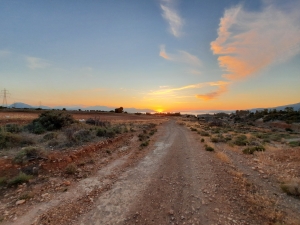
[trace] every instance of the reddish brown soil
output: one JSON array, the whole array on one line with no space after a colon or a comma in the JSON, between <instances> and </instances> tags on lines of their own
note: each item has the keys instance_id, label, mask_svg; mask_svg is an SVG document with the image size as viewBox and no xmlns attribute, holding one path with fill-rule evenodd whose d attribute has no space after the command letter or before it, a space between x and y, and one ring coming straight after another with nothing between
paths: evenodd
<instances>
[{"instance_id":1,"label":"reddish brown soil","mask_svg":"<svg viewBox=\"0 0 300 225\"><path fill-rule=\"evenodd\" d=\"M89 169L91 165L86 161L80 168L80 172L73 176L66 176L58 169L50 179L42 176L38 179L47 179L48 183L37 187L32 184L18 187L16 191L19 196L26 191L38 190L33 198L20 205L15 204L18 199L9 191L5 193L5 202L1 202L0 209L4 211L4 224L83 224L188 224L267 224L300 224L300 203L299 198L288 196L280 190L275 174L263 172L269 168L262 165L257 166L258 155L250 156L229 149L223 144L217 145L214 152L205 151L204 146L200 141L201 137L197 133L177 124L172 120L160 126L158 132L153 136L149 146L145 148L140 147L136 134L132 136L123 136L107 144L105 148L95 146L85 147L72 153L73 157L69 156L71 161L77 163L86 156L96 162L93 169ZM62 158L59 163L56 154L52 167L46 169L53 170L64 164L66 160ZM279 154L275 158L281 160L287 160ZM111 150L112 154L107 156L105 149ZM90 172L84 178L83 172Z\"/></svg>"}]
</instances>

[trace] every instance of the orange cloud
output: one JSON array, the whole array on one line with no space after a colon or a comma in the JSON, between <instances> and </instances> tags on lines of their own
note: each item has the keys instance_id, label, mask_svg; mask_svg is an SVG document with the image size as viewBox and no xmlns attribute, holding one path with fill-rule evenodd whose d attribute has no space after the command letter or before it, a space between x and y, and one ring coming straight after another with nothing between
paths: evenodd
<instances>
[{"instance_id":1,"label":"orange cloud","mask_svg":"<svg viewBox=\"0 0 300 225\"><path fill-rule=\"evenodd\" d=\"M161 45L160 50L160 51L159 55L163 58L169 60L170 60L170 59L165 50L165 46L163 45Z\"/></svg>"},{"instance_id":2,"label":"orange cloud","mask_svg":"<svg viewBox=\"0 0 300 225\"><path fill-rule=\"evenodd\" d=\"M205 94L200 94L196 95L197 98L205 100L210 100L215 98L226 92L229 84L229 82L222 81L219 81L215 82L208 82L195 84L189 85L184 86L176 88L172 88L161 90L154 91L148 94L153 95L161 95L172 94L175 92L177 92L189 89L199 89L205 87L218 87L218 90L216 91ZM192 97L190 96L183 96L184 98L187 97Z\"/></svg>"},{"instance_id":3,"label":"orange cloud","mask_svg":"<svg viewBox=\"0 0 300 225\"><path fill-rule=\"evenodd\" d=\"M248 77L258 72L262 69L273 63L277 63L279 61L286 60L300 53L300 14L298 13L300 9L300 4L298 4L292 9L284 11L280 10L273 6L268 6L259 12L248 12L243 10L241 6L234 7L225 11L224 16L220 21L217 39L211 43L211 50L216 55L221 55L218 57L219 65L227 72L222 76L231 80L236 80Z\"/></svg>"},{"instance_id":4,"label":"orange cloud","mask_svg":"<svg viewBox=\"0 0 300 225\"><path fill-rule=\"evenodd\" d=\"M201 95L201 94L196 95L197 98L204 100L210 100L214 99L218 97L222 94L226 92L227 92L227 88L228 84L227 82L219 81L217 82L212 82L211 81L210 86L218 86L218 90Z\"/></svg>"}]
</instances>

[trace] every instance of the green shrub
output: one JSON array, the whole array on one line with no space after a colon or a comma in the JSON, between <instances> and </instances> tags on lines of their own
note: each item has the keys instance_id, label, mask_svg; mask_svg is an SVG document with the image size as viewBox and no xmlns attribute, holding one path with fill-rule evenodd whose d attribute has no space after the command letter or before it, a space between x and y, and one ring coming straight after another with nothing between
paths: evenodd
<instances>
[{"instance_id":1,"label":"green shrub","mask_svg":"<svg viewBox=\"0 0 300 225\"><path fill-rule=\"evenodd\" d=\"M202 142L206 141L202 138L201 141Z\"/></svg>"},{"instance_id":2,"label":"green shrub","mask_svg":"<svg viewBox=\"0 0 300 225\"><path fill-rule=\"evenodd\" d=\"M20 135L22 134L18 134L7 132L1 132L0 130L0 148L4 149L5 148L9 148L19 146L24 146L29 145L34 143L32 139L28 137L24 136Z\"/></svg>"},{"instance_id":3,"label":"green shrub","mask_svg":"<svg viewBox=\"0 0 300 225\"><path fill-rule=\"evenodd\" d=\"M77 170L77 166L73 163L69 164L68 164L65 169L65 173L68 174L73 175L71 174L75 174Z\"/></svg>"},{"instance_id":4,"label":"green shrub","mask_svg":"<svg viewBox=\"0 0 300 225\"><path fill-rule=\"evenodd\" d=\"M208 151L214 151L214 148L210 146L206 145L205 146L205 150Z\"/></svg>"},{"instance_id":5,"label":"green shrub","mask_svg":"<svg viewBox=\"0 0 300 225\"><path fill-rule=\"evenodd\" d=\"M214 143L222 142L226 142L226 139L220 134L219 134L216 136L211 137L211 141Z\"/></svg>"},{"instance_id":6,"label":"green shrub","mask_svg":"<svg viewBox=\"0 0 300 225\"><path fill-rule=\"evenodd\" d=\"M220 140L216 137L211 137L211 141L214 143L218 143L219 141Z\"/></svg>"},{"instance_id":7,"label":"green shrub","mask_svg":"<svg viewBox=\"0 0 300 225\"><path fill-rule=\"evenodd\" d=\"M21 164L27 162L29 160L33 159L37 159L44 156L44 154L42 150L36 147L26 147L24 148L18 152L13 161L16 163Z\"/></svg>"},{"instance_id":8,"label":"green shrub","mask_svg":"<svg viewBox=\"0 0 300 225\"><path fill-rule=\"evenodd\" d=\"M210 134L209 133L204 131L199 131L201 132L197 132L202 136L210 136Z\"/></svg>"},{"instance_id":9,"label":"green shrub","mask_svg":"<svg viewBox=\"0 0 300 225\"><path fill-rule=\"evenodd\" d=\"M73 135L73 139L77 142L86 142L91 140L92 139L91 132L91 131L83 129L82 129L78 131L76 131Z\"/></svg>"},{"instance_id":10,"label":"green shrub","mask_svg":"<svg viewBox=\"0 0 300 225\"><path fill-rule=\"evenodd\" d=\"M216 134L220 133L220 128L214 128L216 129L212 129L211 132L215 134Z\"/></svg>"},{"instance_id":11,"label":"green shrub","mask_svg":"<svg viewBox=\"0 0 300 225\"><path fill-rule=\"evenodd\" d=\"M48 133L43 136L43 140L48 140L46 141L51 140L57 138L57 136L58 134L53 132L49 132L51 133Z\"/></svg>"},{"instance_id":12,"label":"green shrub","mask_svg":"<svg viewBox=\"0 0 300 225\"><path fill-rule=\"evenodd\" d=\"M122 127L120 126L116 126L112 128L110 128L111 132L112 130L114 134L121 134L122 132Z\"/></svg>"},{"instance_id":13,"label":"green shrub","mask_svg":"<svg viewBox=\"0 0 300 225\"><path fill-rule=\"evenodd\" d=\"M111 138L115 137L115 135L116 129L109 129L103 128L99 128L96 133L97 136L102 137L106 137Z\"/></svg>"},{"instance_id":14,"label":"green shrub","mask_svg":"<svg viewBox=\"0 0 300 225\"><path fill-rule=\"evenodd\" d=\"M145 147L149 145L149 140L146 140L148 141L144 141L143 144L142 142L140 146L143 147Z\"/></svg>"},{"instance_id":15,"label":"green shrub","mask_svg":"<svg viewBox=\"0 0 300 225\"><path fill-rule=\"evenodd\" d=\"M265 151L265 148L262 146L256 146L252 147L249 147L244 149L243 152L245 154L252 154L256 151Z\"/></svg>"},{"instance_id":16,"label":"green shrub","mask_svg":"<svg viewBox=\"0 0 300 225\"><path fill-rule=\"evenodd\" d=\"M19 185L20 184L26 183L33 177L30 175L28 175L24 173L20 172L19 174L8 181L8 185L11 186Z\"/></svg>"},{"instance_id":17,"label":"green shrub","mask_svg":"<svg viewBox=\"0 0 300 225\"><path fill-rule=\"evenodd\" d=\"M7 183L7 178L5 177L0 177L0 186L5 186Z\"/></svg>"},{"instance_id":18,"label":"green shrub","mask_svg":"<svg viewBox=\"0 0 300 225\"><path fill-rule=\"evenodd\" d=\"M55 130L61 129L61 128L69 125L75 122L75 121L71 115L64 112L56 111L47 111L40 114L39 118L36 119L32 121L32 123L27 126L27 128L30 132L37 133L42 133L46 130L50 131Z\"/></svg>"},{"instance_id":19,"label":"green shrub","mask_svg":"<svg viewBox=\"0 0 300 225\"><path fill-rule=\"evenodd\" d=\"M21 136L17 134L14 134L9 132L5 132L1 131L0 134L0 148L4 148L13 147L17 145L17 144L21 142Z\"/></svg>"},{"instance_id":20,"label":"green shrub","mask_svg":"<svg viewBox=\"0 0 300 225\"><path fill-rule=\"evenodd\" d=\"M115 137L115 131L111 129L108 129L106 133L106 137L111 138Z\"/></svg>"},{"instance_id":21,"label":"green shrub","mask_svg":"<svg viewBox=\"0 0 300 225\"><path fill-rule=\"evenodd\" d=\"M17 124L6 124L5 129L7 132L16 133L20 132L22 130L21 127Z\"/></svg>"},{"instance_id":22,"label":"green shrub","mask_svg":"<svg viewBox=\"0 0 300 225\"><path fill-rule=\"evenodd\" d=\"M290 142L289 144L291 147L295 147L300 146L300 141L292 141L294 142Z\"/></svg>"},{"instance_id":23,"label":"green shrub","mask_svg":"<svg viewBox=\"0 0 300 225\"><path fill-rule=\"evenodd\" d=\"M195 128L191 127L190 130L193 131L199 131Z\"/></svg>"},{"instance_id":24,"label":"green shrub","mask_svg":"<svg viewBox=\"0 0 300 225\"><path fill-rule=\"evenodd\" d=\"M26 127L25 125L25 129L32 133L37 134L41 134L45 132L46 132L46 130L42 125L41 123L37 121L33 121L33 122L29 124Z\"/></svg>"},{"instance_id":25,"label":"green shrub","mask_svg":"<svg viewBox=\"0 0 300 225\"><path fill-rule=\"evenodd\" d=\"M152 129L149 133L149 135L152 135L150 136L154 135L155 132L157 132L157 129Z\"/></svg>"},{"instance_id":26,"label":"green shrub","mask_svg":"<svg viewBox=\"0 0 300 225\"><path fill-rule=\"evenodd\" d=\"M96 133L97 136L101 137L105 137L105 136L107 132L108 131L104 128L99 128Z\"/></svg>"},{"instance_id":27,"label":"green shrub","mask_svg":"<svg viewBox=\"0 0 300 225\"><path fill-rule=\"evenodd\" d=\"M142 141L147 140L148 136L142 133L138 135L139 139L139 141Z\"/></svg>"},{"instance_id":28,"label":"green shrub","mask_svg":"<svg viewBox=\"0 0 300 225\"><path fill-rule=\"evenodd\" d=\"M244 135L240 135L236 137L233 143L236 145L240 146L244 146L248 144L248 141L246 136Z\"/></svg>"},{"instance_id":29,"label":"green shrub","mask_svg":"<svg viewBox=\"0 0 300 225\"><path fill-rule=\"evenodd\" d=\"M59 145L59 141L58 141L54 139L52 141L51 139L48 143L48 146L51 147L58 146Z\"/></svg>"}]
</instances>

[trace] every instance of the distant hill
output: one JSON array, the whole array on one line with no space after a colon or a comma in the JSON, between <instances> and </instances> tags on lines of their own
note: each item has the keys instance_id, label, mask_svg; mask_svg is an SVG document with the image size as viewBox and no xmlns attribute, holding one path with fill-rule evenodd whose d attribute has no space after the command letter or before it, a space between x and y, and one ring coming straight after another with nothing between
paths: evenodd
<instances>
[{"instance_id":1,"label":"distant hill","mask_svg":"<svg viewBox=\"0 0 300 225\"><path fill-rule=\"evenodd\" d=\"M76 110L80 109L84 111L85 110L95 110L108 111L113 110L118 107L97 106L93 106L85 107L79 105L69 106L61 106L51 107L53 108L46 106L32 106L25 103L20 102L16 102L16 103L10 105L9 108L14 108L12 107L19 108L39 108L39 107L43 109L61 109L65 108L68 110ZM181 114L197 114L212 113L210 114L222 112L229 113L235 112L235 110L193 110L188 112L186 111L182 111ZM269 108L268 109L284 110L287 107L293 107L295 111L296 111L300 110L300 102L298 103L288 105L280 106ZM154 110L150 109L146 109L128 108L124 108L124 112L125 111L129 113L144 112L155 112ZM265 108L255 108L253 109L248 109L252 112L263 110Z\"/></svg>"},{"instance_id":2,"label":"distant hill","mask_svg":"<svg viewBox=\"0 0 300 225\"><path fill-rule=\"evenodd\" d=\"M267 109L276 109L277 111L281 110L285 110L286 107L293 107L295 111L296 111L300 110L300 103L297 103L288 105L280 106L269 108ZM256 108L254 109L249 110L252 111L250 112L260 111L266 108Z\"/></svg>"},{"instance_id":3,"label":"distant hill","mask_svg":"<svg viewBox=\"0 0 300 225\"><path fill-rule=\"evenodd\" d=\"M213 114L222 112L227 113L233 113L237 110L193 110L188 112L186 111L182 111L181 114L195 114L193 115L200 114ZM300 110L300 103L297 103L293 104L281 106L273 107L267 109L276 109L277 111L282 110L283 110L287 107L293 107L295 111L296 111ZM258 108L250 109L248 110L252 112L259 111L260 111L267 108L267 107L265 108Z\"/></svg>"},{"instance_id":4,"label":"distant hill","mask_svg":"<svg viewBox=\"0 0 300 225\"><path fill-rule=\"evenodd\" d=\"M35 108L30 105L20 102L15 102L17 103L14 103L7 107L10 108Z\"/></svg>"},{"instance_id":5,"label":"distant hill","mask_svg":"<svg viewBox=\"0 0 300 225\"><path fill-rule=\"evenodd\" d=\"M68 110L76 110L80 109L84 111L85 110L94 110L109 111L113 110L118 107L97 106L93 106L85 107L79 105L69 106L57 106L50 108L52 107L44 106L32 106L25 103L20 102L16 102L16 103L10 105L9 108L33 108L52 109L61 109L65 108ZM127 108L126 108L123 110L129 113L144 112L155 112L154 110L148 109Z\"/></svg>"}]
</instances>

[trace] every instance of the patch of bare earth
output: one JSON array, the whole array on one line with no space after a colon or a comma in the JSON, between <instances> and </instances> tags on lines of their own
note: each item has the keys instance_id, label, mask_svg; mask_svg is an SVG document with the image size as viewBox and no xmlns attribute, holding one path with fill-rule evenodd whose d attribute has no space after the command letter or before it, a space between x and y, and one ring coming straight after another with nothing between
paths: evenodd
<instances>
[{"instance_id":1,"label":"patch of bare earth","mask_svg":"<svg viewBox=\"0 0 300 225\"><path fill-rule=\"evenodd\" d=\"M297 164L293 157L286 159L285 153L268 152L251 155L246 155L230 148L226 144L218 143L214 145L215 151L211 152L205 151L204 144L200 135L171 120L159 127L158 132L153 136L148 147L141 148L137 137L133 136L125 142L121 141L110 147L112 155L108 156L95 167L88 177L76 178L70 181L67 177L51 177L46 185L41 188L36 200L32 200L18 206L16 211L11 207L8 218L3 224L132 224L254 224L300 224L300 206L298 198L286 195L280 188L280 176L296 177L298 173ZM291 167L278 171L281 167L273 166L281 160L289 160ZM87 162L81 167L81 174L91 165ZM16 204L16 198L2 205ZM27 187L22 186L17 189L22 193ZM92 156L97 162L97 155ZM292 153L297 156L298 152ZM8 210L2 207L1 210Z\"/></svg>"}]
</instances>

